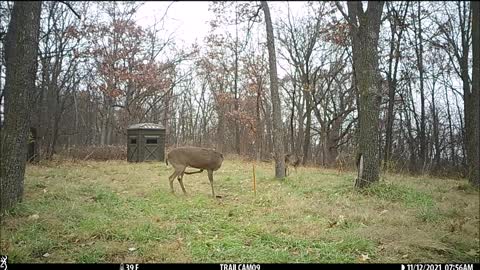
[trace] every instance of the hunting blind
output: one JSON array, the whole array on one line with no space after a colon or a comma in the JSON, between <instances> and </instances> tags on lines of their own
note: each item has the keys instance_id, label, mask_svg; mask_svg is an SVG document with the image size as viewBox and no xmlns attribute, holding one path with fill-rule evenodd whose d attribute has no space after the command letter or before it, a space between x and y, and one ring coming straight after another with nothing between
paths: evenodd
<instances>
[{"instance_id":1,"label":"hunting blind","mask_svg":"<svg viewBox=\"0 0 480 270\"><path fill-rule=\"evenodd\" d=\"M165 161L165 129L161 124L145 123L141 123L139 124L132 125L127 128L127 161L130 162L157 161Z\"/></svg>"}]
</instances>

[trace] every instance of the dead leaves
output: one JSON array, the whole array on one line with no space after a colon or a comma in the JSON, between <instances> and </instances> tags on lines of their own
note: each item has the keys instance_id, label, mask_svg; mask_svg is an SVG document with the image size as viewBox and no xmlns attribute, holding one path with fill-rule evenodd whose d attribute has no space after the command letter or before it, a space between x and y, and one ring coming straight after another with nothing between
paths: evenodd
<instances>
[{"instance_id":1,"label":"dead leaves","mask_svg":"<svg viewBox=\"0 0 480 270\"><path fill-rule=\"evenodd\" d=\"M345 216L341 215L340 214L336 220L329 220L328 223L328 228L331 228L341 226L346 223L345 218Z\"/></svg>"},{"instance_id":2,"label":"dead leaves","mask_svg":"<svg viewBox=\"0 0 480 270\"><path fill-rule=\"evenodd\" d=\"M453 221L450 221L450 223L448 227L449 231L453 233L453 232L457 231L461 231L463 227L468 220L469 218L468 217L461 219L457 219Z\"/></svg>"},{"instance_id":3,"label":"dead leaves","mask_svg":"<svg viewBox=\"0 0 480 270\"><path fill-rule=\"evenodd\" d=\"M368 254L361 254L359 258L357 259L361 262L366 262L370 260L370 258Z\"/></svg>"}]
</instances>

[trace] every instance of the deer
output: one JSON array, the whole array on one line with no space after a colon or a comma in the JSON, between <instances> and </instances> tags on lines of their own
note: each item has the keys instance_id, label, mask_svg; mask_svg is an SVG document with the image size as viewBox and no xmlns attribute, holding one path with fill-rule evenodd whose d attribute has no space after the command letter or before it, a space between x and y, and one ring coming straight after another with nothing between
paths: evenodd
<instances>
[{"instance_id":1,"label":"deer","mask_svg":"<svg viewBox=\"0 0 480 270\"><path fill-rule=\"evenodd\" d=\"M301 161L300 157L295 154L286 154L285 157L285 175L288 176L289 168L289 166L293 166L295 170L296 171Z\"/></svg>"},{"instance_id":2,"label":"deer","mask_svg":"<svg viewBox=\"0 0 480 270\"><path fill-rule=\"evenodd\" d=\"M212 197L216 199L213 184L213 172L218 170L221 166L224 159L223 154L214 150L205 148L187 146L189 147L180 147L173 149L167 154L166 163L167 166L171 164L175 170L169 177L169 182L172 194L174 192L173 183L176 177L177 177L183 192L186 196L187 193L183 184L183 174L191 174L200 173L204 170L208 170L208 176L212 191ZM193 172L187 172L184 170L188 167L196 168L201 170Z\"/></svg>"}]
</instances>

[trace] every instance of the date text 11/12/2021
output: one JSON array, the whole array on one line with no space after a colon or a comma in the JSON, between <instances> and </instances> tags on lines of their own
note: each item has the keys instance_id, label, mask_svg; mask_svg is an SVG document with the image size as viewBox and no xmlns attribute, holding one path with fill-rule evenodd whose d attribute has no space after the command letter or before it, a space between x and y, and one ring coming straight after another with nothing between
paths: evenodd
<instances>
[{"instance_id":1,"label":"date text 11/12/2021","mask_svg":"<svg viewBox=\"0 0 480 270\"><path fill-rule=\"evenodd\" d=\"M460 264L462 263L456 264L450 264L446 263L448 264L402 264L401 270L474 270L473 264Z\"/></svg>"}]
</instances>

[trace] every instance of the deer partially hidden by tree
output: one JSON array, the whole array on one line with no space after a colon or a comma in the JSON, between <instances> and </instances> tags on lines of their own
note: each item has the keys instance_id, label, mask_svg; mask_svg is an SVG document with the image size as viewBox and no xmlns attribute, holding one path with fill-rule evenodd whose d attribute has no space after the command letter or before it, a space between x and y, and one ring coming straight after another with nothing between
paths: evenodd
<instances>
[{"instance_id":1,"label":"deer partially hidden by tree","mask_svg":"<svg viewBox=\"0 0 480 270\"><path fill-rule=\"evenodd\" d=\"M284 155L285 167L285 176L288 176L289 168L291 166L293 166L296 172L296 169L300 164L302 160L303 159L299 156L295 154L290 153ZM275 160L276 160L274 153L271 153L271 157Z\"/></svg>"},{"instance_id":2,"label":"deer partially hidden by tree","mask_svg":"<svg viewBox=\"0 0 480 270\"><path fill-rule=\"evenodd\" d=\"M293 166L295 170L296 171L302 159L297 155L295 154L286 154L285 157L285 175L288 176L289 174L289 170L290 166Z\"/></svg>"},{"instance_id":3,"label":"deer partially hidden by tree","mask_svg":"<svg viewBox=\"0 0 480 270\"><path fill-rule=\"evenodd\" d=\"M183 175L186 174L202 173L204 169L208 171L208 175L212 191L212 195L215 199L215 194L213 184L213 172L220 168L224 159L222 153L209 149L197 147L181 147L171 150L167 155L166 162L167 166L169 161L175 170L169 178L171 192L174 193L173 183L176 177L177 177L183 192L187 193L183 184ZM187 167L197 168L201 170L194 172L184 172Z\"/></svg>"}]
</instances>

